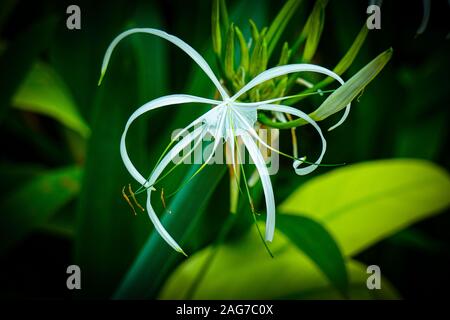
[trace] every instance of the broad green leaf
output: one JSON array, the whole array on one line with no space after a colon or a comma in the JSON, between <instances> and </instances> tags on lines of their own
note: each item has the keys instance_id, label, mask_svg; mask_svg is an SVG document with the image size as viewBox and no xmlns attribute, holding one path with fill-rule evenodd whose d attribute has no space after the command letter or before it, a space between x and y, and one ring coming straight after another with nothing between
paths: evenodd
<instances>
[{"instance_id":1,"label":"broad green leaf","mask_svg":"<svg viewBox=\"0 0 450 320\"><path fill-rule=\"evenodd\" d=\"M220 24L220 8L219 1L221 0L214 0L212 6L212 16L211 20L212 30L212 40L214 52L220 57L221 56L222 48L222 38Z\"/></svg>"},{"instance_id":2,"label":"broad green leaf","mask_svg":"<svg viewBox=\"0 0 450 320\"><path fill-rule=\"evenodd\" d=\"M267 254L256 231L253 228L242 237L213 250L218 250L208 270L204 274L204 278L199 284L192 299L280 299L287 298L342 299L343 297L338 291L331 286L327 278L308 257L291 243L280 232L276 231L274 239L270 247L275 257L271 259ZM168 279L159 295L160 299L184 299L193 281L211 252L212 246L197 253L179 266ZM376 297L372 296L376 290L368 290L366 286L367 275L364 267L360 264L350 260L347 264L350 286L349 297L357 299L384 298L388 299L398 297L386 279L382 279L382 288Z\"/></svg>"},{"instance_id":3,"label":"broad green leaf","mask_svg":"<svg viewBox=\"0 0 450 320\"><path fill-rule=\"evenodd\" d=\"M134 35L119 44L112 57L108 71L101 87L97 87L97 95L91 106L93 110L91 124L92 133L88 143L84 178L78 210L75 244L75 261L82 267L84 287L80 294L86 297L110 297L151 230L151 224L146 214L133 215L128 205L123 198L121 193L122 187L132 181L122 162L119 151L120 138L126 121L135 110L146 102L161 95L166 91L167 56L166 43L156 38L145 35ZM139 120L131 129L127 141L130 155L138 169L144 172L150 172L153 162L148 159L148 147L154 147L154 141L146 139L155 137L160 124L164 124L160 117L168 110L162 110L162 113L151 114L149 121ZM158 13L150 3L143 3L136 11L135 15L132 19L133 23L141 25L145 23L157 27L160 23ZM96 59L100 65L105 47ZM126 29L123 25L120 30Z\"/></svg>"},{"instance_id":4,"label":"broad green leaf","mask_svg":"<svg viewBox=\"0 0 450 320\"><path fill-rule=\"evenodd\" d=\"M388 49L373 60L347 81L329 96L321 105L321 106L310 115L314 120L320 121L341 110L357 96L378 74L385 66L392 56L393 49Z\"/></svg>"},{"instance_id":5,"label":"broad green leaf","mask_svg":"<svg viewBox=\"0 0 450 320\"><path fill-rule=\"evenodd\" d=\"M114 297L120 299L154 298L169 273L183 257L168 246L158 233L155 230L150 236L123 280ZM162 223L169 232L177 241L182 247L189 242L194 227L201 217L204 208L218 183L225 173L225 166L217 165L213 165L207 167L176 194L168 209L161 218ZM197 165L192 167L186 178L190 178L194 172L200 167Z\"/></svg>"},{"instance_id":6,"label":"broad green leaf","mask_svg":"<svg viewBox=\"0 0 450 320\"><path fill-rule=\"evenodd\" d=\"M39 113L53 118L77 132L82 136L86 138L90 131L87 125L79 113L77 107L64 83L51 67L42 63L37 63L31 70L27 77L18 90L13 99L13 104L16 108L27 111Z\"/></svg>"},{"instance_id":7,"label":"broad green leaf","mask_svg":"<svg viewBox=\"0 0 450 320\"><path fill-rule=\"evenodd\" d=\"M32 231L46 223L49 219L53 215L65 205L76 197L80 189L81 179L81 169L77 167L68 167L68 168L52 170L46 172L38 175L21 186L14 189L8 193L1 199L0 208L0 233L1 237L0 244L0 253L4 253L8 249L21 240Z\"/></svg>"},{"instance_id":8,"label":"broad green leaf","mask_svg":"<svg viewBox=\"0 0 450 320\"><path fill-rule=\"evenodd\" d=\"M277 214L277 228L289 238L291 242L295 245L313 261L317 266L326 276L333 285L343 294L347 293L348 287L348 278L345 261L339 248L333 238L323 226L312 219L302 216L298 216L287 214Z\"/></svg>"},{"instance_id":9,"label":"broad green leaf","mask_svg":"<svg viewBox=\"0 0 450 320\"><path fill-rule=\"evenodd\" d=\"M279 212L288 212L292 214L306 215L324 224L336 240L346 256L353 256L373 244L418 221L433 215L448 207L450 203L450 179L447 172L433 163L427 161L410 159L397 159L366 162L337 169L309 181L297 190L279 206Z\"/></svg>"},{"instance_id":10,"label":"broad green leaf","mask_svg":"<svg viewBox=\"0 0 450 320\"><path fill-rule=\"evenodd\" d=\"M346 296L347 299L360 300L398 300L402 298L397 291L387 279L381 276L381 290L368 290L367 283L367 279L371 274L367 272L367 266L355 260L348 260L347 265L347 269L349 270L350 282L348 292ZM329 287L318 288L305 292L300 292L283 298L295 299L321 300L336 300L344 298L335 288L328 286Z\"/></svg>"},{"instance_id":11,"label":"broad green leaf","mask_svg":"<svg viewBox=\"0 0 450 320\"><path fill-rule=\"evenodd\" d=\"M303 34L300 38L306 38L306 42L303 54L302 60L305 62L310 62L314 56L316 52L321 36L323 29L325 18L325 8L329 0L318 0L315 4L310 16L307 21L304 28Z\"/></svg>"},{"instance_id":12,"label":"broad green leaf","mask_svg":"<svg viewBox=\"0 0 450 320\"><path fill-rule=\"evenodd\" d=\"M26 164L6 163L0 162L0 179L2 182L0 185L0 194L6 194L11 191L15 189L37 177L47 170L41 166L36 164Z\"/></svg>"},{"instance_id":13,"label":"broad green leaf","mask_svg":"<svg viewBox=\"0 0 450 320\"><path fill-rule=\"evenodd\" d=\"M288 23L292 17L299 5L302 0L288 0L284 5L270 26L267 32L266 39L268 46L268 54L269 58L275 48L280 38Z\"/></svg>"},{"instance_id":14,"label":"broad green leaf","mask_svg":"<svg viewBox=\"0 0 450 320\"><path fill-rule=\"evenodd\" d=\"M87 1L80 5L82 30L70 30L65 27L65 19L69 16L65 14L65 8L61 7L62 11L58 11L58 15L63 19L56 30L54 40L48 53L49 63L66 84L83 118L87 120L90 125L96 111L92 102L97 99L98 87L97 87L99 67L101 65L103 56L111 40L121 32L128 28L127 23L132 22L132 16L138 5L132 1L116 1L108 3L108 9L99 11L99 2ZM151 25L158 28L158 25L152 25L151 19L141 23L141 25ZM123 81L122 88L126 88L128 83ZM142 10L142 14L149 14L147 10ZM97 12L100 14L86 14L89 12Z\"/></svg>"},{"instance_id":15,"label":"broad green leaf","mask_svg":"<svg viewBox=\"0 0 450 320\"><path fill-rule=\"evenodd\" d=\"M53 16L45 16L34 23L9 43L6 49L0 57L0 86L1 90L0 101L0 122L2 121L13 96L17 89L20 85L40 53L47 48L53 36L58 20Z\"/></svg>"}]
</instances>

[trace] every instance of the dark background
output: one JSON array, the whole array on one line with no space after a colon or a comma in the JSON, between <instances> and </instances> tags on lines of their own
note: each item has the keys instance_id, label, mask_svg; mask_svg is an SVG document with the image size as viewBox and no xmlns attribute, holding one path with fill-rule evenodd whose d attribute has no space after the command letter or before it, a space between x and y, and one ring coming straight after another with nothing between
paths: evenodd
<instances>
[{"instance_id":1,"label":"dark background","mask_svg":"<svg viewBox=\"0 0 450 320\"><path fill-rule=\"evenodd\" d=\"M422 1L386 1L382 5L382 29L371 32L349 73L353 74L379 53L390 47L394 49L393 59L363 94L346 123L345 130L339 130L330 138L326 161L352 163L373 159L410 157L428 159L449 169L449 57L450 7L447 1L432 1L431 15L428 27L422 35L415 36L423 15ZM63 1L20 1L7 12L3 7L0 23L0 38L11 43L42 19L49 16L55 17L56 26L50 34L24 46L25 51L44 45L36 57L55 66L63 76L81 108L81 113L89 124L95 117L96 108L92 101L97 88L96 84L104 51L109 43L144 2L124 1L67 2ZM355 258L367 264L378 264L386 277L390 280L404 298L432 298L448 296L450 261L450 214L445 212L411 227L375 245ZM73 243L69 238L36 230L0 258L0 297L65 298L74 296L65 287L65 268L73 263ZM16 79L9 78L6 83L2 76L1 88L0 157L0 163L31 164L41 168L52 168L77 163L83 166L84 158L73 158L56 122L44 116L31 115L8 107L8 87L13 92ZM329 3L324 33L315 62L325 66L333 66L346 50L366 19L367 1L335 1ZM158 12L164 30L183 39L201 52L210 47L210 4L206 1L161 1L151 6ZM180 58L181 54L172 48L167 52L170 63L166 80L168 92L182 92L186 86L186 77L190 72L191 64ZM82 12L82 31L68 31L65 27L66 7L70 4L79 4ZM280 7L279 1L261 1L267 9L256 20L269 22ZM285 178L282 170L278 183L277 197L282 200L295 182ZM14 56L12 61L2 61L0 67L24 69L25 65L15 66ZM1 188L4 195L13 187L2 178ZM79 205L75 202L68 205L67 210L73 210ZM230 8L237 1L227 1ZM283 164L287 169L291 165L287 161ZM120 85L127 86L125 78ZM246 12L251 18L253 12Z\"/></svg>"}]
</instances>

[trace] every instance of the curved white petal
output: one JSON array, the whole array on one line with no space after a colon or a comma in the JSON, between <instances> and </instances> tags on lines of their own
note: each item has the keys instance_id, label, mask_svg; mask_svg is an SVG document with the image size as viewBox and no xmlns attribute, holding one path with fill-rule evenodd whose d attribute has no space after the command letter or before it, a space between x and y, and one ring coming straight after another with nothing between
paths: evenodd
<instances>
[{"instance_id":1,"label":"curved white petal","mask_svg":"<svg viewBox=\"0 0 450 320\"><path fill-rule=\"evenodd\" d=\"M345 109L344 113L340 120L334 125L329 128L328 131L332 131L333 130L339 126L345 121L348 116L350 112L350 105L349 103Z\"/></svg>"},{"instance_id":2,"label":"curved white petal","mask_svg":"<svg viewBox=\"0 0 450 320\"><path fill-rule=\"evenodd\" d=\"M178 142L174 147L161 161L154 170L151 175L148 182L150 186L155 183L158 178L167 166L173 159L177 155L187 146L199 136L201 141L204 130L203 126L196 129L191 133ZM146 205L148 214L151 220L154 225L156 230L167 243L175 250L179 252L184 253L180 246L178 244L170 235L161 223L153 208L151 204L151 188L147 188L147 201Z\"/></svg>"},{"instance_id":3,"label":"curved white petal","mask_svg":"<svg viewBox=\"0 0 450 320\"><path fill-rule=\"evenodd\" d=\"M310 173L316 169L322 160L325 153L327 144L325 139L320 128L314 120L310 118L307 114L297 109L288 106L280 105L264 105L257 107L258 110L262 110L275 111L282 112L294 115L303 119L312 125L316 129L319 134L321 138L322 144L322 149L321 153L319 157L315 162L317 164L312 164L306 167L298 168L302 163L301 161L297 160L294 161L293 165L295 172L299 175L306 175Z\"/></svg>"},{"instance_id":4,"label":"curved white petal","mask_svg":"<svg viewBox=\"0 0 450 320\"><path fill-rule=\"evenodd\" d=\"M249 133L252 137L258 141L267 148L276 152L280 152L269 145L263 140L261 139L256 131L250 123L241 115L239 111L235 110L233 110L234 114L236 114L237 120L238 125L240 126ZM249 108L255 108L253 107L246 107Z\"/></svg>"},{"instance_id":5,"label":"curved white petal","mask_svg":"<svg viewBox=\"0 0 450 320\"><path fill-rule=\"evenodd\" d=\"M209 156L204 162L204 165L208 164L214 155L215 152L221 142L222 138L224 137L223 134L224 130L226 132L225 126L226 114L227 116L225 109L223 109L223 111L218 114L219 119L216 119L216 127L214 133L212 133L215 139L211 154ZM206 115L214 115L213 111L215 111L214 109L209 111ZM208 121L207 120L206 125L208 125ZM220 108L220 106L215 108Z\"/></svg>"},{"instance_id":6,"label":"curved white petal","mask_svg":"<svg viewBox=\"0 0 450 320\"><path fill-rule=\"evenodd\" d=\"M258 171L262 184L265 197L267 215L266 220L266 226L265 239L272 242L274 233L275 225L275 203L272 186L267 168L263 157L258 148L256 144L251 137L247 134L243 134L241 137Z\"/></svg>"},{"instance_id":7,"label":"curved white petal","mask_svg":"<svg viewBox=\"0 0 450 320\"><path fill-rule=\"evenodd\" d=\"M189 45L179 38L157 29L149 28L133 28L122 33L117 36L111 43L106 51L102 65L100 82L106 71L109 60L114 49L117 44L124 38L132 34L138 33L142 33L151 34L162 38L172 43L181 49L189 55L200 67L208 76L212 81L218 90L224 100L228 99L229 97L225 90L220 83L208 64L200 54L194 49Z\"/></svg>"},{"instance_id":8,"label":"curved white petal","mask_svg":"<svg viewBox=\"0 0 450 320\"><path fill-rule=\"evenodd\" d=\"M137 118L144 113L164 106L180 104L187 103L195 103L216 104L221 102L217 101L194 96L177 94L179 95L174 95L164 96L151 101L145 104L139 108L131 115L126 124L121 138L120 147L120 153L125 166L129 172L132 177L140 184L147 187L150 185L144 177L140 174L131 161L127 152L126 145L126 136L129 128L133 121Z\"/></svg>"},{"instance_id":9,"label":"curved white petal","mask_svg":"<svg viewBox=\"0 0 450 320\"><path fill-rule=\"evenodd\" d=\"M261 73L253 79L242 88L234 95L229 100L234 101L240 97L240 96L256 86L264 82L277 77L288 74L298 72L314 72L323 74L331 77L338 81L341 85L345 83L342 78L338 75L332 71L326 68L319 66L311 64L290 64L288 65L278 66L267 70ZM334 129L345 121L350 111L351 103L349 103L346 107L344 114L340 121L329 129L330 130ZM272 99L266 102L262 101L259 103L270 103L283 100L288 97Z\"/></svg>"}]
</instances>

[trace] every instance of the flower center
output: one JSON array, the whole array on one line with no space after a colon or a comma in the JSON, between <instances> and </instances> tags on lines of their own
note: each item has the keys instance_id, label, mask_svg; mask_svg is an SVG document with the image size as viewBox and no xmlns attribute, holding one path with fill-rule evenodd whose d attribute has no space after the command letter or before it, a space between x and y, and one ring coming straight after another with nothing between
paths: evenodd
<instances>
[{"instance_id":1,"label":"flower center","mask_svg":"<svg viewBox=\"0 0 450 320\"><path fill-rule=\"evenodd\" d=\"M231 101L225 101L224 103L212 109L205 115L204 122L210 134L213 135L215 139L223 139L225 140L234 139L234 136L238 136L248 131L249 127L253 128L257 120L257 110L253 107L242 107L233 105Z\"/></svg>"}]
</instances>

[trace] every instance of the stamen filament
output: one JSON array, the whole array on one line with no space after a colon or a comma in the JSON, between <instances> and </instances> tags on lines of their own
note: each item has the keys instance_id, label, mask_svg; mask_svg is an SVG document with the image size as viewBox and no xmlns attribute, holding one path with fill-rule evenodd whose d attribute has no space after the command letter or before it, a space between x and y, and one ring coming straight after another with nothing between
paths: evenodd
<instances>
[{"instance_id":1,"label":"stamen filament","mask_svg":"<svg viewBox=\"0 0 450 320\"><path fill-rule=\"evenodd\" d=\"M134 194L131 187L131 184L129 184L128 187L129 192L134 202L138 207L138 208L142 210L140 211L145 211L145 210L140 204L137 200L135 196L135 192Z\"/></svg>"},{"instance_id":2,"label":"stamen filament","mask_svg":"<svg viewBox=\"0 0 450 320\"><path fill-rule=\"evenodd\" d=\"M137 215L136 211L132 203L126 193L125 190L126 187L124 185L122 189L122 194L124 198L129 205L132 209L134 213L134 215Z\"/></svg>"}]
</instances>

